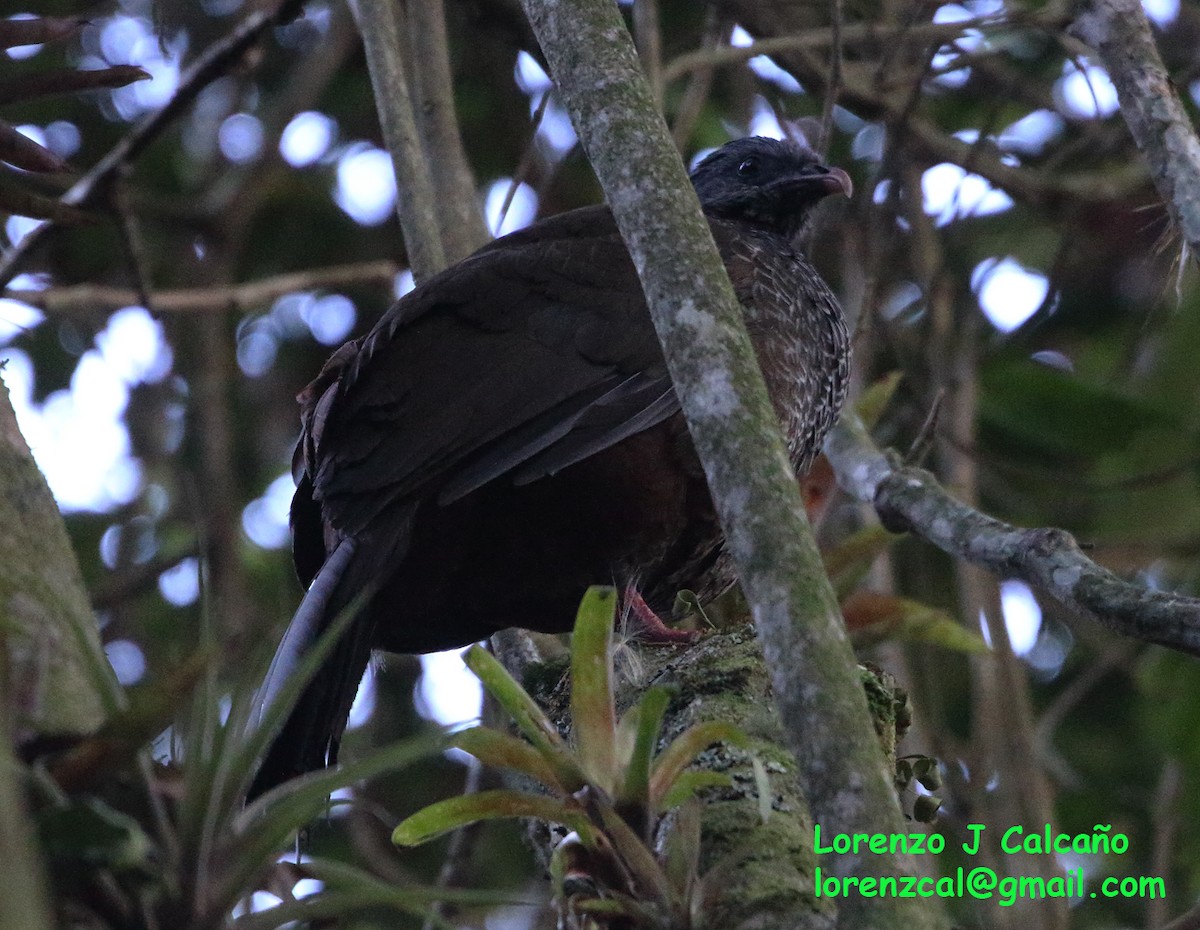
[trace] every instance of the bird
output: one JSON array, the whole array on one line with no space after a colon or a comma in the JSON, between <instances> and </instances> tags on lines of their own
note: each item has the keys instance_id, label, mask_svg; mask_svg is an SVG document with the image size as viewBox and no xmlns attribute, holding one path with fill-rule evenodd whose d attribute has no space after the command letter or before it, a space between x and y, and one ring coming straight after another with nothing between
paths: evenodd
<instances>
[{"instance_id":1,"label":"bird","mask_svg":"<svg viewBox=\"0 0 1200 930\"><path fill-rule=\"evenodd\" d=\"M334 764L351 705L373 650L417 654L468 645L507 627L565 633L588 585L613 583L654 640L686 639L659 621L683 588L708 601L737 581L708 488L670 379L636 272L609 208L599 205L567 211L495 240L398 299L366 335L340 347L300 395L301 431L292 466L297 486L290 513L295 567L307 591L259 692L260 708L268 708L315 639L352 603L358 611L275 738L248 793L252 798L293 777ZM807 472L845 398L850 340L838 300L799 247L817 205L830 194L852 195L851 178L795 141L752 136L728 142L699 161L689 175L735 291L797 474Z\"/></svg>"}]
</instances>

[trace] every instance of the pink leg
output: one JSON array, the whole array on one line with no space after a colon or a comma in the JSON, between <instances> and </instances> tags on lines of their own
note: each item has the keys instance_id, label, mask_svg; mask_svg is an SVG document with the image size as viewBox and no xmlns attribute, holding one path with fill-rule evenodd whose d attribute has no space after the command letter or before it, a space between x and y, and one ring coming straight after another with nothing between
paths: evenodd
<instances>
[{"instance_id":1,"label":"pink leg","mask_svg":"<svg viewBox=\"0 0 1200 930\"><path fill-rule=\"evenodd\" d=\"M673 644L692 644L700 638L699 632L677 630L666 626L662 620L649 606L633 585L626 585L623 594L624 600L629 609L636 640L642 643L656 645Z\"/></svg>"}]
</instances>

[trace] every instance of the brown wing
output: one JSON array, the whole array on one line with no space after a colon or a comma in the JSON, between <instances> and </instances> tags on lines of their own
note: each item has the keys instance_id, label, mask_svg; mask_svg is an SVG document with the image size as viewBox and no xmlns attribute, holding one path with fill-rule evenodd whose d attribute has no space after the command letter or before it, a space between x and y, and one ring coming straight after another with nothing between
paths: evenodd
<instances>
[{"instance_id":1,"label":"brown wing","mask_svg":"<svg viewBox=\"0 0 1200 930\"><path fill-rule=\"evenodd\" d=\"M678 409L631 261L606 208L588 208L556 217L495 243L433 279L397 303L361 342L340 351L306 393L301 463L326 522L340 537L360 533L379 513L406 499L436 495L445 503L505 474L522 483L555 471L665 419Z\"/></svg>"}]
</instances>

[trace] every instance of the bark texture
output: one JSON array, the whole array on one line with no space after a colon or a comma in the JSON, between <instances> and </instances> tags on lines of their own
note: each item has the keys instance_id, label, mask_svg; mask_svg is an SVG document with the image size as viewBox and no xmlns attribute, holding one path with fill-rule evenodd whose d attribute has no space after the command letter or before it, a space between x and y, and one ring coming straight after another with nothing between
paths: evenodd
<instances>
[{"instance_id":1,"label":"bark texture","mask_svg":"<svg viewBox=\"0 0 1200 930\"><path fill-rule=\"evenodd\" d=\"M75 556L55 501L18 428L6 388L0 383L0 533L0 646L13 738L19 741L33 735L92 733L120 703L119 689L100 644L97 630Z\"/></svg>"}]
</instances>

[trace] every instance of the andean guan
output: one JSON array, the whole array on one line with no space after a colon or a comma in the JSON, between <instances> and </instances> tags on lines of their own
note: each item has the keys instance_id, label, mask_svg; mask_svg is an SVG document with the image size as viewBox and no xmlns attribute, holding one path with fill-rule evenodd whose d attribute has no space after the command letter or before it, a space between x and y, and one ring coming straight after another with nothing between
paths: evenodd
<instances>
[{"instance_id":1,"label":"andean guan","mask_svg":"<svg viewBox=\"0 0 1200 930\"><path fill-rule=\"evenodd\" d=\"M308 592L277 653L259 698L266 707L316 636L363 591L366 601L276 737L251 789L251 798L297 775L334 763L353 698L373 648L413 654L467 645L509 625L550 632L568 631L587 585L614 582L647 624L669 638L654 612L669 611L677 591L687 588L710 600L736 581L712 501L665 365L635 269L607 206L593 206L557 215L497 240L425 282L393 305L367 335L341 347L301 395L302 430L292 469L298 484L291 510L295 567ZM848 338L840 307L827 285L797 248L813 209L826 195L852 192L849 176L793 142L748 137L728 143L704 159L690 174L741 307L798 475L806 472L841 408L847 379Z\"/></svg>"}]
</instances>

